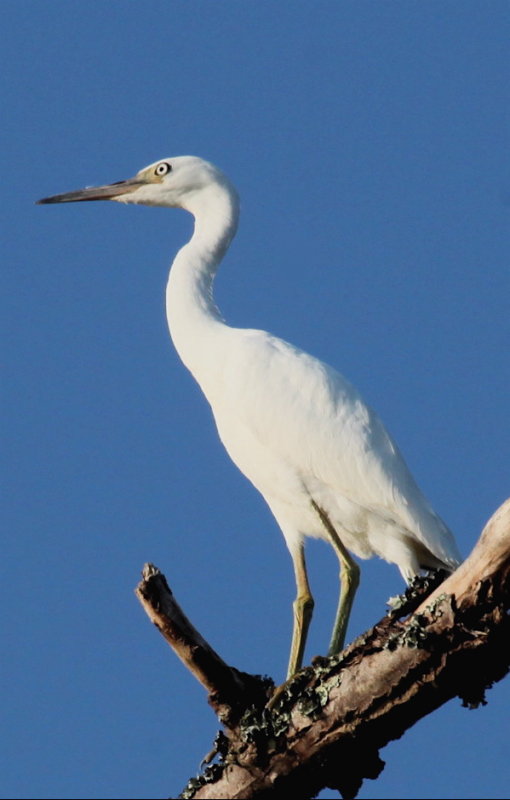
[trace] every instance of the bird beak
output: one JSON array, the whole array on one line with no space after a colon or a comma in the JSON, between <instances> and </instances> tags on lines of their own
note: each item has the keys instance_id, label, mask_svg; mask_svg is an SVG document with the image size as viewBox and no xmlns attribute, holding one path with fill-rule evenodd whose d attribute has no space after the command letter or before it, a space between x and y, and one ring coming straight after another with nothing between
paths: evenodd
<instances>
[{"instance_id":1,"label":"bird beak","mask_svg":"<svg viewBox=\"0 0 510 800\"><path fill-rule=\"evenodd\" d=\"M133 178L127 180L96 187L89 187L79 190L39 199L36 204L51 204L58 203L114 199L120 196L134 191L146 182L138 178Z\"/></svg>"}]
</instances>

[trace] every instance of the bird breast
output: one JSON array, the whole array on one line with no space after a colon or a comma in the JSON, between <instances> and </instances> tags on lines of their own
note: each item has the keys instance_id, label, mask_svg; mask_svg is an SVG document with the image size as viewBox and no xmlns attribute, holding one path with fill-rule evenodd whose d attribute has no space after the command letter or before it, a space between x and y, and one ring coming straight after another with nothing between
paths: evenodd
<instances>
[{"instance_id":1,"label":"bird breast","mask_svg":"<svg viewBox=\"0 0 510 800\"><path fill-rule=\"evenodd\" d=\"M379 495L374 496L373 473L384 472L372 455L374 435L379 437L390 458L396 453L388 437L381 434L378 421L365 405L354 388L337 373L316 359L264 332L230 329L230 334L222 349L221 368L215 363L216 377L214 385L202 386L211 404L221 439L233 461L263 495L280 521L284 510L287 523L307 535L323 536L325 532L310 503L312 497L357 533L352 549L361 555L370 554L359 537L366 526L366 504L372 502L384 503L384 481L378 481Z\"/></svg>"}]
</instances>

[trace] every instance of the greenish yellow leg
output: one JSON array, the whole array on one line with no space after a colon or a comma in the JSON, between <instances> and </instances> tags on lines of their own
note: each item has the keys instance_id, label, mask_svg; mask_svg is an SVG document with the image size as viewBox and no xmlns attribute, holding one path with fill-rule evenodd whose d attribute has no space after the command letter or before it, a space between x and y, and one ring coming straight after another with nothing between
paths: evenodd
<instances>
[{"instance_id":1,"label":"greenish yellow leg","mask_svg":"<svg viewBox=\"0 0 510 800\"><path fill-rule=\"evenodd\" d=\"M303 545L300 545L299 549L291 554L296 578L297 595L293 605L294 619L292 640L287 679L301 668L308 631L312 616L314 604L309 585L306 568Z\"/></svg>"},{"instance_id":2,"label":"greenish yellow leg","mask_svg":"<svg viewBox=\"0 0 510 800\"><path fill-rule=\"evenodd\" d=\"M332 545L340 562L340 590L339 601L328 654L332 656L340 652L343 647L350 615L355 594L359 584L360 574L360 569L343 544L327 514L312 500L312 506L319 516L329 536Z\"/></svg>"}]
</instances>

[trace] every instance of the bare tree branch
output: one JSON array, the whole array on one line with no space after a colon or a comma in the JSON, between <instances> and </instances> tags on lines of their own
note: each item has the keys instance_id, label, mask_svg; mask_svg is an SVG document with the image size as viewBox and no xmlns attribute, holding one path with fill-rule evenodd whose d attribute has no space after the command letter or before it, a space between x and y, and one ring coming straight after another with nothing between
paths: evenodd
<instances>
[{"instance_id":1,"label":"bare tree branch","mask_svg":"<svg viewBox=\"0 0 510 800\"><path fill-rule=\"evenodd\" d=\"M204 639L188 619L176 601L164 575L152 564L146 563L142 572L142 580L134 590L147 614L184 664L204 687L208 693L210 703L221 721L228 727L236 724L248 705L266 703L274 685L271 681L264 681L227 665L209 644Z\"/></svg>"},{"instance_id":2,"label":"bare tree branch","mask_svg":"<svg viewBox=\"0 0 510 800\"><path fill-rule=\"evenodd\" d=\"M457 695L471 708L485 702L484 691L508 672L510 664L509 636L510 632L510 499L490 519L471 555L453 574L435 588L428 580L410 588L397 608L335 658L317 658L272 695L271 682L228 667L183 616L161 574L149 575L136 590L150 616L178 654L209 692L209 699L226 728L218 737L214 751L219 760L189 782L181 797L190 798L276 798L285 794L299 800L306 800L326 786L338 790L345 799L355 797L364 778L376 778L385 764L379 759L379 748L399 737L419 719Z\"/></svg>"}]
</instances>

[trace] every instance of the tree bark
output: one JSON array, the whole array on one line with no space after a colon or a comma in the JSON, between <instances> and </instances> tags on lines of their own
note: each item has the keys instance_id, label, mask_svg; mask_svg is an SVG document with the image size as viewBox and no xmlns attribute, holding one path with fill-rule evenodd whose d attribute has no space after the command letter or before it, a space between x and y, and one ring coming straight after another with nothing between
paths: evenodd
<instances>
[{"instance_id":1,"label":"tree bark","mask_svg":"<svg viewBox=\"0 0 510 800\"><path fill-rule=\"evenodd\" d=\"M510 666L510 499L492 516L469 558L446 580L428 578L414 583L388 615L335 658L316 658L311 666L303 669L275 692L272 681L243 673L225 664L187 620L160 572L151 567L135 591L150 617L203 686L226 731L218 736L211 756L219 759L200 776L190 780L180 797L187 798L279 798L285 794L299 800L314 797L324 786L337 790L345 798L354 798L365 778L376 778L384 766L378 750L410 728L416 721L457 695L466 706L474 707L485 702L485 690L506 675Z\"/></svg>"}]
</instances>

